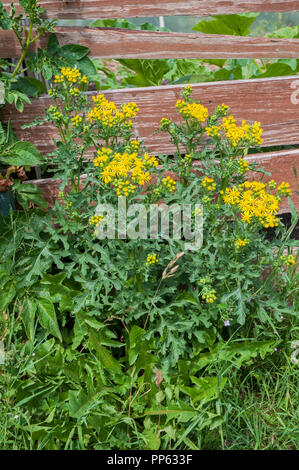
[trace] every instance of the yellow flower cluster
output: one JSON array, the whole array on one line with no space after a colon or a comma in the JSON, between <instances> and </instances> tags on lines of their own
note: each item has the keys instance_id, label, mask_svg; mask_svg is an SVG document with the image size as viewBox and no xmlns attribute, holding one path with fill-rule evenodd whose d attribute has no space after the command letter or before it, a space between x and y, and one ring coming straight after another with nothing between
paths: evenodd
<instances>
[{"instance_id":1,"label":"yellow flower cluster","mask_svg":"<svg viewBox=\"0 0 299 470\"><path fill-rule=\"evenodd\" d=\"M130 194L134 193L135 189L136 189L136 185L134 185L129 181L131 180L126 180L118 183L117 184L116 188L116 192L119 197L126 196L126 197Z\"/></svg>"},{"instance_id":2,"label":"yellow flower cluster","mask_svg":"<svg viewBox=\"0 0 299 470\"><path fill-rule=\"evenodd\" d=\"M176 188L176 183L173 179L168 176L164 178L163 178L162 182L165 187L171 192L174 192Z\"/></svg>"},{"instance_id":3,"label":"yellow flower cluster","mask_svg":"<svg viewBox=\"0 0 299 470\"><path fill-rule=\"evenodd\" d=\"M64 83L62 82L69 83L87 83L87 80L88 82L86 75L82 76L78 69L76 67L72 68L68 67L63 67L61 70L61 75L55 75L54 79L54 83Z\"/></svg>"},{"instance_id":4,"label":"yellow flower cluster","mask_svg":"<svg viewBox=\"0 0 299 470\"><path fill-rule=\"evenodd\" d=\"M206 130L207 135L213 137L218 137L220 134L220 130L221 130L220 126L212 125L214 126L206 126L205 130Z\"/></svg>"},{"instance_id":5,"label":"yellow flower cluster","mask_svg":"<svg viewBox=\"0 0 299 470\"><path fill-rule=\"evenodd\" d=\"M183 117L188 118L190 117L199 122L205 122L209 115L209 112L207 108L206 108L202 105L198 103L187 103L186 101L182 100L178 100L176 104L176 108L180 111L179 112Z\"/></svg>"},{"instance_id":6,"label":"yellow flower cluster","mask_svg":"<svg viewBox=\"0 0 299 470\"><path fill-rule=\"evenodd\" d=\"M263 130L259 122L255 122L251 125L247 124L247 122L243 120L241 126L237 126L236 120L233 116L229 116L223 118L221 125L217 126L206 126L206 132L208 136L219 137L221 130L224 134L231 143L234 148L241 144L247 143L253 145L260 145L263 141L261 137Z\"/></svg>"},{"instance_id":7,"label":"yellow flower cluster","mask_svg":"<svg viewBox=\"0 0 299 470\"><path fill-rule=\"evenodd\" d=\"M75 116L71 119L71 120L73 124L74 127L78 127L82 121L82 117L78 115L77 115Z\"/></svg>"},{"instance_id":8,"label":"yellow flower cluster","mask_svg":"<svg viewBox=\"0 0 299 470\"><path fill-rule=\"evenodd\" d=\"M63 117L62 113L59 111L58 110L55 106L51 105L48 109L48 111L51 115L51 116L54 121L58 121L62 119Z\"/></svg>"},{"instance_id":9,"label":"yellow flower cluster","mask_svg":"<svg viewBox=\"0 0 299 470\"><path fill-rule=\"evenodd\" d=\"M144 154L144 162L146 166L150 168L154 168L158 166L158 161L155 156L150 156L146 151Z\"/></svg>"},{"instance_id":10,"label":"yellow flower cluster","mask_svg":"<svg viewBox=\"0 0 299 470\"><path fill-rule=\"evenodd\" d=\"M241 238L234 240L234 245L235 243L236 248L240 248L245 246L250 243L250 240L248 239L239 239Z\"/></svg>"},{"instance_id":11,"label":"yellow flower cluster","mask_svg":"<svg viewBox=\"0 0 299 470\"><path fill-rule=\"evenodd\" d=\"M129 103L122 105L122 111L126 119L135 117L139 109L136 103L132 102L130 103Z\"/></svg>"},{"instance_id":12,"label":"yellow flower cluster","mask_svg":"<svg viewBox=\"0 0 299 470\"><path fill-rule=\"evenodd\" d=\"M81 91L77 88L73 88L70 90L70 94L73 96L79 96L80 92Z\"/></svg>"},{"instance_id":13,"label":"yellow flower cluster","mask_svg":"<svg viewBox=\"0 0 299 470\"><path fill-rule=\"evenodd\" d=\"M146 265L148 266L152 264L158 263L159 260L158 259L156 254L151 254L147 256Z\"/></svg>"},{"instance_id":14,"label":"yellow flower cluster","mask_svg":"<svg viewBox=\"0 0 299 470\"><path fill-rule=\"evenodd\" d=\"M131 142L130 140L130 147L134 149L132 150L138 150L140 146L140 142L136 140L132 140Z\"/></svg>"},{"instance_id":15,"label":"yellow flower cluster","mask_svg":"<svg viewBox=\"0 0 299 470\"><path fill-rule=\"evenodd\" d=\"M212 289L212 290L203 291L206 293L202 294L202 299L205 300L206 303L213 303L216 299L216 290Z\"/></svg>"},{"instance_id":16,"label":"yellow flower cluster","mask_svg":"<svg viewBox=\"0 0 299 470\"><path fill-rule=\"evenodd\" d=\"M280 196L289 196L291 193L290 187L289 183L285 182L282 182L280 186L278 186L277 191Z\"/></svg>"},{"instance_id":17,"label":"yellow flower cluster","mask_svg":"<svg viewBox=\"0 0 299 470\"><path fill-rule=\"evenodd\" d=\"M138 156L138 152L113 153L112 149L104 147L99 150L98 150L93 162L95 167L101 168L100 177L105 184L111 183L116 187L116 191L119 196L125 195L126 196L135 191L137 185L141 186L150 181L150 173L148 169L158 166L157 158L149 156L146 152L143 157Z\"/></svg>"},{"instance_id":18,"label":"yellow flower cluster","mask_svg":"<svg viewBox=\"0 0 299 470\"><path fill-rule=\"evenodd\" d=\"M104 165L109 159L113 152L111 148L102 147L100 151L99 149L97 152L97 156L94 158L93 163L95 167L103 167Z\"/></svg>"},{"instance_id":19,"label":"yellow flower cluster","mask_svg":"<svg viewBox=\"0 0 299 470\"><path fill-rule=\"evenodd\" d=\"M247 161L242 158L241 159L240 158L238 162L239 168L239 173L243 174L247 171L249 170L249 166L248 161Z\"/></svg>"},{"instance_id":20,"label":"yellow flower cluster","mask_svg":"<svg viewBox=\"0 0 299 470\"><path fill-rule=\"evenodd\" d=\"M168 129L170 124L171 124L171 121L168 119L163 117L160 121L160 125L161 129Z\"/></svg>"},{"instance_id":21,"label":"yellow flower cluster","mask_svg":"<svg viewBox=\"0 0 299 470\"><path fill-rule=\"evenodd\" d=\"M214 191L216 188L216 183L215 183L213 178L208 177L204 177L204 179L202 181L202 186L209 191Z\"/></svg>"},{"instance_id":22,"label":"yellow flower cluster","mask_svg":"<svg viewBox=\"0 0 299 470\"><path fill-rule=\"evenodd\" d=\"M190 85L186 85L183 90L183 91L182 95L186 97L188 97L192 94L193 90L192 86Z\"/></svg>"},{"instance_id":23,"label":"yellow flower cluster","mask_svg":"<svg viewBox=\"0 0 299 470\"><path fill-rule=\"evenodd\" d=\"M103 215L97 215L95 216L91 216L90 219L90 224L94 226L96 226L103 221L104 217Z\"/></svg>"},{"instance_id":24,"label":"yellow flower cluster","mask_svg":"<svg viewBox=\"0 0 299 470\"><path fill-rule=\"evenodd\" d=\"M255 220L259 222L265 228L278 226L279 219L274 216L278 212L279 206L279 202L276 196L268 193L266 190L267 186L266 184L254 181L251 182L247 181L245 183L241 184L237 187L230 188L226 188L225 193L222 191L224 203L231 205L237 205L241 213L241 220L249 224Z\"/></svg>"},{"instance_id":25,"label":"yellow flower cluster","mask_svg":"<svg viewBox=\"0 0 299 470\"><path fill-rule=\"evenodd\" d=\"M260 145L263 141L261 137L263 131L259 122L255 122L251 125L247 124L247 121L243 120L241 126L237 126L235 118L233 116L229 116L223 119L221 128L224 130L226 136L235 148L239 144L245 142Z\"/></svg>"},{"instance_id":26,"label":"yellow flower cluster","mask_svg":"<svg viewBox=\"0 0 299 470\"><path fill-rule=\"evenodd\" d=\"M216 113L226 114L229 108L229 106L224 104L223 102L222 104L216 107Z\"/></svg>"},{"instance_id":27,"label":"yellow flower cluster","mask_svg":"<svg viewBox=\"0 0 299 470\"><path fill-rule=\"evenodd\" d=\"M122 124L131 128L132 124L131 118L135 117L139 109L135 103L127 103L122 106L122 111L119 110L115 104L115 103L106 99L103 94L99 94L92 98L96 106L88 113L88 120L92 123L96 122L102 124L107 127L111 127Z\"/></svg>"},{"instance_id":28,"label":"yellow flower cluster","mask_svg":"<svg viewBox=\"0 0 299 470\"><path fill-rule=\"evenodd\" d=\"M282 261L288 266L295 265L295 257L291 254L292 255L284 256L284 254L281 258Z\"/></svg>"}]
</instances>

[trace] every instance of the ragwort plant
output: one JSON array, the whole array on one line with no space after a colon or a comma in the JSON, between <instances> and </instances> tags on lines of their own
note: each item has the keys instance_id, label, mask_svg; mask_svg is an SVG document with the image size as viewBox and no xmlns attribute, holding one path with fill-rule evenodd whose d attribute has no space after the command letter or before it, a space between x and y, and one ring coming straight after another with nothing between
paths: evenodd
<instances>
[{"instance_id":1,"label":"ragwort plant","mask_svg":"<svg viewBox=\"0 0 299 470\"><path fill-rule=\"evenodd\" d=\"M138 111L136 103L128 103L118 107L100 94L93 97L82 93L87 87L87 80L77 69L64 68L55 78L50 91L53 101L40 123L50 120L57 128L59 136L53 156L56 166L55 175L60 181L60 193L53 209L46 218L37 212L32 216L31 230L27 220L9 220L12 231L1 239L2 277L6 294L0 308L11 315L3 317L3 334L14 353L7 357L7 370L0 378L10 395L2 398L5 408L14 410L1 425L5 432L5 446L45 449L202 449L205 434L219 427L222 449L226 444L224 435L229 414L224 391L241 376L244 367L260 362L280 344L287 348L296 331L293 327L298 301L295 270L296 264L289 236L277 215L281 198L291 195L288 183L263 182L264 172L245 160L248 148L262 144L262 131L260 123L238 125L225 105L218 106L212 114L201 104L191 99L192 87L185 87L176 105L180 118L179 123L162 118L160 132L168 132L177 149L173 158L150 155L134 132L133 121ZM117 204L120 199L129 205L141 201L148 210L151 203L184 204L203 203L204 245L195 251L185 249L185 239L164 239L162 235L154 239L97 238L99 231L107 222L107 215L96 211L97 203ZM265 237L269 227L276 231L272 243ZM15 243L5 252L11 232ZM262 178L252 181L252 170Z\"/></svg>"}]
</instances>

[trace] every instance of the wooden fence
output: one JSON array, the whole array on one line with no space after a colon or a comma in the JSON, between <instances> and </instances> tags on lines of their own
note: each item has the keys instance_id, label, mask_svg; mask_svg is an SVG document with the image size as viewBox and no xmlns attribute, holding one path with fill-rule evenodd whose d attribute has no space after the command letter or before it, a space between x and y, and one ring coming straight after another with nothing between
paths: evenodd
<instances>
[{"instance_id":1,"label":"wooden fence","mask_svg":"<svg viewBox=\"0 0 299 470\"><path fill-rule=\"evenodd\" d=\"M120 58L279 58L299 58L299 39L277 39L167 32L139 31L123 29L74 27L57 27L56 30L61 44L78 43L89 47L93 57ZM205 83L193 85L195 97L210 109L223 102L231 106L231 112L239 118L260 121L264 130L264 147L299 144L299 76L273 78ZM47 16L67 19L137 17L168 15L196 15L200 16L258 11L280 12L299 10L299 1L255 0L192 0L188 1L144 0L41 0L40 4L47 10ZM119 104L129 101L135 101L140 109L137 125L137 131L140 138L144 139L152 153L172 153L173 149L163 133L153 136L152 132L157 128L162 117L176 118L174 106L178 93L183 86L163 86L156 87L113 90L105 92L106 97ZM22 131L21 127L24 123L31 122L34 116L42 114L44 109L50 105L50 98L45 96L32 101L32 105L25 106L24 113L18 113L11 107L6 107L3 114L4 120L12 119L17 134L23 139L31 141L45 154L53 149L52 139L56 136L55 131L50 125ZM279 183L282 179L290 181L292 188L296 187L292 169L299 166L299 148L298 150L271 152L249 156L270 170ZM9 31L1 31L0 36L0 57L18 57L20 53L19 45ZM35 182L45 189L46 195L50 196L52 182L42 180ZM44 47L47 37L42 37L36 47ZM299 197L295 197L295 204L299 209ZM4 6L9 6L10 1L4 1ZM288 211L287 205L281 210Z\"/></svg>"}]
</instances>

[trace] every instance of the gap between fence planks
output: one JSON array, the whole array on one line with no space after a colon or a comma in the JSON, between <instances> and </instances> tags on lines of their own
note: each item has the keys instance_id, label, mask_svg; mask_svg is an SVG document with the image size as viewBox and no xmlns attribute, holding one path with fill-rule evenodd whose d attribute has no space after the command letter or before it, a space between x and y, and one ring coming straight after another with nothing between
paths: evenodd
<instances>
[{"instance_id":1,"label":"gap between fence planks","mask_svg":"<svg viewBox=\"0 0 299 470\"><path fill-rule=\"evenodd\" d=\"M106 18L153 17L162 15L167 16L179 15L202 16L206 16L224 14L232 14L248 12L275 12L294 11L299 10L299 0L203 0L175 0L171 1L167 0L101 0L40 0L39 4L47 10L47 17L52 18L73 19ZM3 0L4 7L9 7L11 0Z\"/></svg>"},{"instance_id":2,"label":"gap between fence planks","mask_svg":"<svg viewBox=\"0 0 299 470\"><path fill-rule=\"evenodd\" d=\"M56 27L55 31L61 45L76 43L90 48L91 56L98 58L136 58L140 59L175 58L255 58L299 58L299 39L230 36L198 33L183 33L129 30L125 29L109 28ZM20 57L21 49L13 31L0 31L0 58ZM48 35L44 35L34 43L33 49L46 47Z\"/></svg>"},{"instance_id":3,"label":"gap between fence planks","mask_svg":"<svg viewBox=\"0 0 299 470\"><path fill-rule=\"evenodd\" d=\"M245 158L250 162L256 162L270 172L275 181L279 184L283 181L288 181L292 189L292 200L296 209L299 210L299 195L294 192L297 188L298 191L296 180L294 175L293 168L298 168L299 158L299 149L297 150L287 150L257 154L251 154ZM32 183L37 185L42 191L45 198L51 207L53 206L59 191L59 181L52 178L43 179L28 181L25 183ZM283 198L280 207L279 214L290 212L290 208L287 199ZM257 173L255 178L259 180L261 178L261 174ZM265 181L271 177L264 177Z\"/></svg>"},{"instance_id":4,"label":"gap between fence planks","mask_svg":"<svg viewBox=\"0 0 299 470\"><path fill-rule=\"evenodd\" d=\"M245 119L251 122L260 121L264 130L263 137L265 146L290 145L299 144L299 76L294 76L272 78L214 82L193 84L193 97L200 101L212 111L214 107L224 102L230 106L230 113L234 115L239 119ZM134 127L140 139L144 140L146 145L152 153L159 153L172 154L174 150L167 133L152 134L158 127L162 117L179 120L179 116L175 109L175 104L179 93L185 85L170 85L166 86L123 89L104 91L105 96L119 105L133 101L137 103L139 110ZM33 128L21 130L22 125L29 123L37 116L41 116L46 108L52 104L51 100L47 95L38 99L33 99L30 105L25 104L24 113L18 113L13 106L5 106L2 111L2 120L6 121L11 120L14 124L15 133L23 140L30 140L44 155L55 148L52 139L58 137L55 128L49 123Z\"/></svg>"}]
</instances>

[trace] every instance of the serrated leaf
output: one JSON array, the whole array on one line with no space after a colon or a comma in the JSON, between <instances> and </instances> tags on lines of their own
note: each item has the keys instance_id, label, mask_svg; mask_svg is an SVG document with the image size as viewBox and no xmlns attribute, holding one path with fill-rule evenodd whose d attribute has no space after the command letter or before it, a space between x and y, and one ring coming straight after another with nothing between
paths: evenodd
<instances>
[{"instance_id":1,"label":"serrated leaf","mask_svg":"<svg viewBox=\"0 0 299 470\"><path fill-rule=\"evenodd\" d=\"M89 396L85 394L82 390L78 391L70 390L69 393L69 406L70 416L78 419L87 414L90 408L96 401L99 395L101 394L102 390L99 391Z\"/></svg>"},{"instance_id":2,"label":"serrated leaf","mask_svg":"<svg viewBox=\"0 0 299 470\"><path fill-rule=\"evenodd\" d=\"M104 368L108 370L121 371L121 367L120 364L102 344L101 336L97 333L97 334L89 328L89 341L91 348L96 350L97 354L97 356L101 362Z\"/></svg>"}]
</instances>

